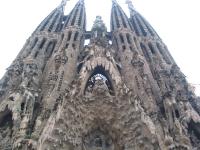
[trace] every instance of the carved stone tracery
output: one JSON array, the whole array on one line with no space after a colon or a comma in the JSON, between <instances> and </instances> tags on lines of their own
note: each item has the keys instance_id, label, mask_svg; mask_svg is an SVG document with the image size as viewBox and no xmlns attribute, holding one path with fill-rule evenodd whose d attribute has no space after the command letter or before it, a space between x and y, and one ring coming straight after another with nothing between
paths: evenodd
<instances>
[{"instance_id":1,"label":"carved stone tracery","mask_svg":"<svg viewBox=\"0 0 200 150\"><path fill-rule=\"evenodd\" d=\"M17 58L7 70L7 72L0 82L0 149L27 150L41 150L48 149L71 150L131 150L135 149L144 150L163 150L167 149L171 150L175 149L179 150L200 149L200 131L199 100L191 90L184 75L180 70L171 57L167 49L151 26L133 7L131 1L127 1L131 14L129 19L115 0L113 0L113 4L111 18L111 32L108 32L106 27L101 17L97 16L91 31L85 31L85 14L84 1L80 0L69 15L64 16L63 8L67 1L63 0L61 4L41 23L24 47ZM90 42L84 46L85 39L90 39Z\"/></svg>"}]
</instances>

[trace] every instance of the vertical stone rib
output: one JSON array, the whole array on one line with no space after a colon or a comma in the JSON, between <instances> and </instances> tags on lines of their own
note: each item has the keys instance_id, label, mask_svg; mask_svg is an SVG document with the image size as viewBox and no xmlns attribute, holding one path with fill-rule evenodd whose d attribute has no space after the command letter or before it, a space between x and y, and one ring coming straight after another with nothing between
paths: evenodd
<instances>
[{"instance_id":1,"label":"vertical stone rib","mask_svg":"<svg viewBox=\"0 0 200 150\"><path fill-rule=\"evenodd\" d=\"M66 26L64 27L68 26L71 26L72 22L72 21L74 18L74 17L78 10L77 6L75 6L75 7L72 11L69 16L70 16L68 19L67 23L66 21ZM76 5L78 5L77 3Z\"/></svg>"},{"instance_id":2,"label":"vertical stone rib","mask_svg":"<svg viewBox=\"0 0 200 150\"><path fill-rule=\"evenodd\" d=\"M58 18L56 20L52 29L53 32L57 32L58 27L58 25L59 27L62 22L63 14L59 14Z\"/></svg>"},{"instance_id":3,"label":"vertical stone rib","mask_svg":"<svg viewBox=\"0 0 200 150\"><path fill-rule=\"evenodd\" d=\"M56 8L53 12L52 10L52 13L44 19L44 21L40 24L36 30L37 31L43 31L46 27L48 24L50 20L54 15L56 12Z\"/></svg>"},{"instance_id":4,"label":"vertical stone rib","mask_svg":"<svg viewBox=\"0 0 200 150\"><path fill-rule=\"evenodd\" d=\"M111 18L111 30L115 30L117 28L116 24L116 20L114 16L113 17L113 13L112 11Z\"/></svg>"},{"instance_id":5,"label":"vertical stone rib","mask_svg":"<svg viewBox=\"0 0 200 150\"><path fill-rule=\"evenodd\" d=\"M85 13L86 15L85 9L84 7L82 12L83 16L81 20L81 25L80 26L85 30L86 30L85 19L86 21L85 15L86 17ZM80 16L82 16L81 13Z\"/></svg>"},{"instance_id":6,"label":"vertical stone rib","mask_svg":"<svg viewBox=\"0 0 200 150\"><path fill-rule=\"evenodd\" d=\"M132 24L134 28L136 33L137 33L138 36L142 36L143 35L142 30L139 25L137 19L136 21L136 17L135 15L132 19Z\"/></svg>"},{"instance_id":7,"label":"vertical stone rib","mask_svg":"<svg viewBox=\"0 0 200 150\"><path fill-rule=\"evenodd\" d=\"M151 35L152 36L156 36L157 34L150 24L145 20L145 18L138 14L140 17L140 18L146 26L148 30Z\"/></svg>"},{"instance_id":8,"label":"vertical stone rib","mask_svg":"<svg viewBox=\"0 0 200 150\"><path fill-rule=\"evenodd\" d=\"M145 36L150 36L151 35L148 31L148 29L146 25L142 20L141 17L140 18L137 14L136 17L138 21L139 25L140 24L142 28L141 30L144 30L145 34Z\"/></svg>"}]
</instances>

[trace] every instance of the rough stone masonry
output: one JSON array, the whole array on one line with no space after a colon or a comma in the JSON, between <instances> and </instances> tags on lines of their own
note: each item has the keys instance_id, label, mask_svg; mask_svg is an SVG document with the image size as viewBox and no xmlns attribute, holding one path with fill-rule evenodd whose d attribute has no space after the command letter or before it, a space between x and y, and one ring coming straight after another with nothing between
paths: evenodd
<instances>
[{"instance_id":1,"label":"rough stone masonry","mask_svg":"<svg viewBox=\"0 0 200 150\"><path fill-rule=\"evenodd\" d=\"M200 150L200 99L196 97L184 76L170 54L166 46L148 22L135 10L131 1L127 0L128 7L130 11L129 19L116 0L112 0L111 21L111 30L109 33L101 17L97 16L92 27L91 31L86 31L86 16L84 0L79 0L73 9L68 15L64 15L64 8L67 0L63 0L60 5L49 14L37 28L26 42L19 54L8 69L4 76L0 81L0 149L5 150ZM85 44L86 39L91 42Z\"/></svg>"}]
</instances>

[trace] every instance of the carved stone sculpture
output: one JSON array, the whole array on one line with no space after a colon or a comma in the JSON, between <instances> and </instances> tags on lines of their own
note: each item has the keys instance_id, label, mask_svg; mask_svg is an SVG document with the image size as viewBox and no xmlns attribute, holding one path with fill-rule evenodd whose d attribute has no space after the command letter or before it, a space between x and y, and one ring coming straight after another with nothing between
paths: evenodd
<instances>
[{"instance_id":1,"label":"carved stone sculpture","mask_svg":"<svg viewBox=\"0 0 200 150\"><path fill-rule=\"evenodd\" d=\"M18 56L8 69L5 75L0 82L0 150L7 150L126 150L200 150L200 100L194 93L187 82L184 75L174 61L165 45L155 31L145 19L135 10L133 5L130 0L126 0L130 11L130 17L128 18L116 0L112 0L111 21L111 30L109 33L101 17L97 16L90 31L86 31L86 12L84 4L84 0L78 0L77 4L68 15L64 15L64 10L67 0L62 0L61 4L49 15L41 23L31 36ZM89 40L89 43L84 44L85 40Z\"/></svg>"}]
</instances>

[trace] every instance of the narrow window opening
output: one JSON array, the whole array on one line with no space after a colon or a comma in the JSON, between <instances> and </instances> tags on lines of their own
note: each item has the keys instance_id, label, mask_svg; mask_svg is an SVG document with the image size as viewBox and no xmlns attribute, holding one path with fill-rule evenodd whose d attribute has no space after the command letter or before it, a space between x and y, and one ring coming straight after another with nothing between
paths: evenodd
<instances>
[{"instance_id":1,"label":"narrow window opening","mask_svg":"<svg viewBox=\"0 0 200 150\"><path fill-rule=\"evenodd\" d=\"M61 40L62 42L64 38L64 34L62 34L61 36Z\"/></svg>"},{"instance_id":2,"label":"narrow window opening","mask_svg":"<svg viewBox=\"0 0 200 150\"><path fill-rule=\"evenodd\" d=\"M38 58L37 57L39 53L39 51L36 51L34 57L34 58Z\"/></svg>"},{"instance_id":3,"label":"narrow window opening","mask_svg":"<svg viewBox=\"0 0 200 150\"><path fill-rule=\"evenodd\" d=\"M133 51L132 45L131 47L130 45L130 50Z\"/></svg>"},{"instance_id":4,"label":"narrow window opening","mask_svg":"<svg viewBox=\"0 0 200 150\"><path fill-rule=\"evenodd\" d=\"M79 74L83 65L83 63L80 63L77 68L77 73Z\"/></svg>"},{"instance_id":5,"label":"narrow window opening","mask_svg":"<svg viewBox=\"0 0 200 150\"><path fill-rule=\"evenodd\" d=\"M73 49L76 49L76 45L73 43L72 45Z\"/></svg>"},{"instance_id":6,"label":"narrow window opening","mask_svg":"<svg viewBox=\"0 0 200 150\"><path fill-rule=\"evenodd\" d=\"M80 33L76 32L74 37L74 41L78 41L77 40L79 34Z\"/></svg>"},{"instance_id":7,"label":"narrow window opening","mask_svg":"<svg viewBox=\"0 0 200 150\"><path fill-rule=\"evenodd\" d=\"M178 118L180 117L179 111L177 109L175 110L176 118Z\"/></svg>"},{"instance_id":8,"label":"narrow window opening","mask_svg":"<svg viewBox=\"0 0 200 150\"><path fill-rule=\"evenodd\" d=\"M160 108L161 113L164 114L165 119L166 117L165 108L162 106Z\"/></svg>"},{"instance_id":9,"label":"narrow window opening","mask_svg":"<svg viewBox=\"0 0 200 150\"><path fill-rule=\"evenodd\" d=\"M69 46L69 43L66 43L65 48L66 50Z\"/></svg>"},{"instance_id":10,"label":"narrow window opening","mask_svg":"<svg viewBox=\"0 0 200 150\"><path fill-rule=\"evenodd\" d=\"M31 49L33 49L37 43L38 42L38 38L35 38L35 39L31 47Z\"/></svg>"},{"instance_id":11,"label":"narrow window opening","mask_svg":"<svg viewBox=\"0 0 200 150\"><path fill-rule=\"evenodd\" d=\"M68 35L67 41L70 41L72 33L72 31L70 31L69 30Z\"/></svg>"},{"instance_id":12,"label":"narrow window opening","mask_svg":"<svg viewBox=\"0 0 200 150\"><path fill-rule=\"evenodd\" d=\"M51 41L48 45L47 49L46 50L46 56L49 58L52 54L53 51L55 47L56 42L55 41L53 42Z\"/></svg>"},{"instance_id":13,"label":"narrow window opening","mask_svg":"<svg viewBox=\"0 0 200 150\"><path fill-rule=\"evenodd\" d=\"M152 44L150 42L148 45L150 49L152 54L155 54L155 50Z\"/></svg>"},{"instance_id":14,"label":"narrow window opening","mask_svg":"<svg viewBox=\"0 0 200 150\"><path fill-rule=\"evenodd\" d=\"M120 39L121 43L124 43L124 39L122 34L118 35L120 36Z\"/></svg>"},{"instance_id":15,"label":"narrow window opening","mask_svg":"<svg viewBox=\"0 0 200 150\"><path fill-rule=\"evenodd\" d=\"M141 42L140 45L140 46L146 59L148 60L146 61L150 61L150 57L145 46L145 44L144 46Z\"/></svg>"},{"instance_id":16,"label":"narrow window opening","mask_svg":"<svg viewBox=\"0 0 200 150\"><path fill-rule=\"evenodd\" d=\"M64 17L60 17L62 18L62 22L63 24L67 21L68 17L69 16L62 16Z\"/></svg>"},{"instance_id":17,"label":"narrow window opening","mask_svg":"<svg viewBox=\"0 0 200 150\"><path fill-rule=\"evenodd\" d=\"M39 47L39 49L42 49L46 41L46 39L43 39Z\"/></svg>"},{"instance_id":18,"label":"narrow window opening","mask_svg":"<svg viewBox=\"0 0 200 150\"><path fill-rule=\"evenodd\" d=\"M23 103L21 103L21 112L25 111L24 110L25 104Z\"/></svg>"},{"instance_id":19,"label":"narrow window opening","mask_svg":"<svg viewBox=\"0 0 200 150\"><path fill-rule=\"evenodd\" d=\"M124 45L122 47L123 49L123 53L126 49L126 46Z\"/></svg>"},{"instance_id":20,"label":"narrow window opening","mask_svg":"<svg viewBox=\"0 0 200 150\"><path fill-rule=\"evenodd\" d=\"M126 34L127 40L130 45L131 43L131 39L129 34Z\"/></svg>"}]
</instances>

